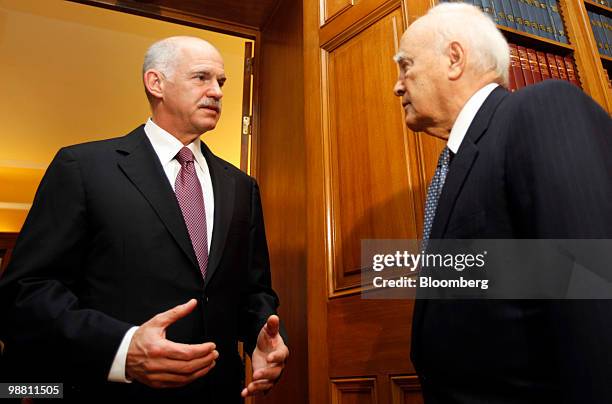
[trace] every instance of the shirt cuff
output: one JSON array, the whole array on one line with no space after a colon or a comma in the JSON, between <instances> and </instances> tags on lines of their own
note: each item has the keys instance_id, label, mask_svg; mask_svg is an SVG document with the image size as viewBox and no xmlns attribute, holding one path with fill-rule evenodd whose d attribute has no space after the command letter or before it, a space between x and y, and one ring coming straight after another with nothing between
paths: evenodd
<instances>
[{"instance_id":1,"label":"shirt cuff","mask_svg":"<svg viewBox=\"0 0 612 404\"><path fill-rule=\"evenodd\" d=\"M107 380L111 382L131 383L131 381L126 378L125 370L127 358L128 349L132 339L133 335L139 327L135 326L127 331L122 340L120 344L111 366L108 376Z\"/></svg>"}]
</instances>

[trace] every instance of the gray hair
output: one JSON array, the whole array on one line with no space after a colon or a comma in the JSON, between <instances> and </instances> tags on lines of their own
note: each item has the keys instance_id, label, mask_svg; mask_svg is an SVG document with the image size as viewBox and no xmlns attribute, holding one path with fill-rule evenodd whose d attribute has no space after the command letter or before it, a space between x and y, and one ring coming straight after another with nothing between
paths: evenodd
<instances>
[{"instance_id":1,"label":"gray hair","mask_svg":"<svg viewBox=\"0 0 612 404\"><path fill-rule=\"evenodd\" d=\"M167 77L171 77L175 70L178 53L180 49L179 41L176 41L177 37L169 37L156 42L149 47L145 54L142 70L143 75L148 69L155 69L160 71Z\"/></svg>"},{"instance_id":2,"label":"gray hair","mask_svg":"<svg viewBox=\"0 0 612 404\"><path fill-rule=\"evenodd\" d=\"M462 40L466 42L474 56L468 59L468 64L478 72L486 73L493 70L504 85L508 85L509 66L510 60L508 43L491 19L476 7L465 3L450 3L446 2L435 6L429 10L426 16L434 19L434 23L429 25L438 33L438 47L441 53L448 43L454 40Z\"/></svg>"}]
</instances>

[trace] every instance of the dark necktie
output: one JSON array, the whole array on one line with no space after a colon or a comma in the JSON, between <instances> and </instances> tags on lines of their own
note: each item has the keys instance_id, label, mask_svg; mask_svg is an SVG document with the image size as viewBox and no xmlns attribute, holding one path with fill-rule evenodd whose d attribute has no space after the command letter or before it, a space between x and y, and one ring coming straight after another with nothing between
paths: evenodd
<instances>
[{"instance_id":1,"label":"dark necktie","mask_svg":"<svg viewBox=\"0 0 612 404\"><path fill-rule=\"evenodd\" d=\"M450 160L450 149L445 146L439 157L438 164L433 178L429 186L427 196L425 208L423 239L421 250L425 252L430 235L431 229L435 216L439 198L441 194L448 171Z\"/></svg>"},{"instance_id":2,"label":"dark necktie","mask_svg":"<svg viewBox=\"0 0 612 404\"><path fill-rule=\"evenodd\" d=\"M199 266L202 277L205 278L206 274L208 259L208 250L207 229L205 209L202 188L195 171L194 160L194 156L189 148L183 147L175 157L182 166L175 181L175 192L192 244Z\"/></svg>"}]
</instances>

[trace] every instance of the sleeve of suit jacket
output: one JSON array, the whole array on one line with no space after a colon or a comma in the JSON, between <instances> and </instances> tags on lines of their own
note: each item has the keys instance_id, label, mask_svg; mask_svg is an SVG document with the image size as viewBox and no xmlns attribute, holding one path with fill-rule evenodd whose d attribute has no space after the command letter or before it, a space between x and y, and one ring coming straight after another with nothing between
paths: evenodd
<instances>
[{"instance_id":1,"label":"sleeve of suit jacket","mask_svg":"<svg viewBox=\"0 0 612 404\"><path fill-rule=\"evenodd\" d=\"M94 240L87 239L88 220L85 190L82 181L78 160L69 148L60 150L49 167L39 187L32 207L20 235L10 264L0 284L0 297L8 326L3 332L7 341L7 355L12 354L14 361L27 364L26 375L47 374L59 376L61 369L78 372L86 363L87 375L82 375L97 380L105 380L113 358L122 338L131 325L117 320L97 311L81 307L77 298L71 289L76 286L89 246Z\"/></svg>"},{"instance_id":2,"label":"sleeve of suit jacket","mask_svg":"<svg viewBox=\"0 0 612 404\"><path fill-rule=\"evenodd\" d=\"M240 330L241 338L245 345L246 352L251 354L255 347L258 334L270 315L275 314L278 306L278 298L271 286L270 264L265 232L263 213L258 184L252 179L251 206L251 214L249 226L249 235L248 256L249 267L247 272L249 278L247 284L248 290L243 294L240 317ZM287 345L287 336L281 324L281 335Z\"/></svg>"},{"instance_id":3,"label":"sleeve of suit jacket","mask_svg":"<svg viewBox=\"0 0 612 404\"><path fill-rule=\"evenodd\" d=\"M601 249L598 240L612 241L612 121L607 113L575 86L557 81L543 84L541 91L527 88L520 92L511 121L506 155L508 184L512 184L509 194L515 199L512 203L516 208L517 235L522 238L559 239L588 239L595 240L592 244L586 243L587 251L568 251L577 261L588 258L584 254L590 255L593 271L604 279L610 279L612 250ZM548 311L550 344L556 349L556 368L564 385L567 402L611 402L612 392L612 300L567 300L541 302Z\"/></svg>"}]
</instances>

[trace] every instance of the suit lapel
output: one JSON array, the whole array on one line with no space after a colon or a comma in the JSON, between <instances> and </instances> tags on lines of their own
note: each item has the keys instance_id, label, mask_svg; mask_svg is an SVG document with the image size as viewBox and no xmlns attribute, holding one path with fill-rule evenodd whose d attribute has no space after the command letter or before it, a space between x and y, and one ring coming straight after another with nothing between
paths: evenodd
<instances>
[{"instance_id":1,"label":"suit lapel","mask_svg":"<svg viewBox=\"0 0 612 404\"><path fill-rule=\"evenodd\" d=\"M509 93L501 87L498 87L488 96L475 116L465 136L457 153L452 162L437 206L436 213L430 234L430 238L434 239L443 237L457 198L479 152L477 145L478 140L486 131L493 115L500 103Z\"/></svg>"},{"instance_id":2,"label":"suit lapel","mask_svg":"<svg viewBox=\"0 0 612 404\"><path fill-rule=\"evenodd\" d=\"M198 268L197 260L174 192L170 184L166 179L166 175L157 156L144 131L143 125L125 137L124 145L116 150L123 156L119 161L119 167L150 204L177 243L195 267Z\"/></svg>"},{"instance_id":3,"label":"suit lapel","mask_svg":"<svg viewBox=\"0 0 612 404\"><path fill-rule=\"evenodd\" d=\"M486 131L497 108L501 102L509 93L500 86L495 89L487 98L475 116L462 142L457 154L453 159L440 197L430 235L431 239L443 238L449 220L456 200L469 173L479 153L477 142ZM413 353L417 361L419 360L420 340L421 336L420 330L428 302L418 298L418 293L413 314L413 329L412 333Z\"/></svg>"},{"instance_id":4,"label":"suit lapel","mask_svg":"<svg viewBox=\"0 0 612 404\"><path fill-rule=\"evenodd\" d=\"M202 152L207 162L209 168L213 189L215 205L214 210L214 220L212 238L210 248L208 265L205 283L205 288L208 284L218 268L222 256L234 209L235 189L235 185L234 178L229 175L228 170L228 165L213 154L202 141Z\"/></svg>"}]
</instances>

